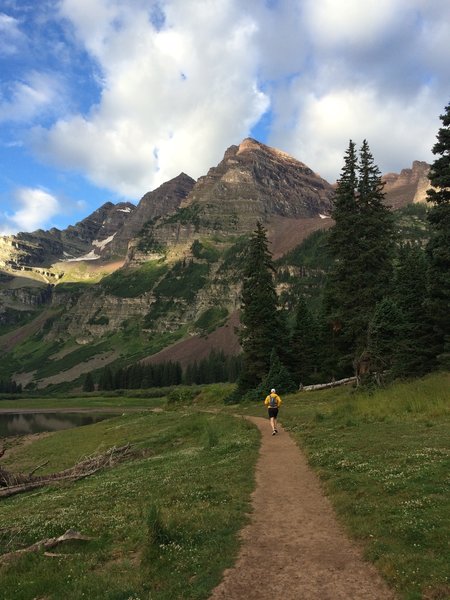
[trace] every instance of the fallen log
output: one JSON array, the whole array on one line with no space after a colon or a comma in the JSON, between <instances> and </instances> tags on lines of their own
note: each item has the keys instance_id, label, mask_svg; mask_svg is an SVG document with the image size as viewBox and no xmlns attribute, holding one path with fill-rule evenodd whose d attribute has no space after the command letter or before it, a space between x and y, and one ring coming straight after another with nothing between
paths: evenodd
<instances>
[{"instance_id":1,"label":"fallen log","mask_svg":"<svg viewBox=\"0 0 450 600\"><path fill-rule=\"evenodd\" d=\"M20 493L33 490L54 483L66 481L75 481L90 476L104 468L111 467L129 457L133 454L131 448L130 444L120 447L113 447L103 454L90 456L78 463L73 467L54 474L39 476L33 476L33 470L29 475L19 474L14 474L0 468L0 498L7 497Z\"/></svg>"},{"instance_id":2,"label":"fallen log","mask_svg":"<svg viewBox=\"0 0 450 600\"><path fill-rule=\"evenodd\" d=\"M23 554L33 552L38 552L45 549L46 550L53 548L59 544L71 540L91 541L94 538L80 534L77 530L69 529L62 536L41 540L25 548L7 553L0 556L0 564L20 556Z\"/></svg>"},{"instance_id":3,"label":"fallen log","mask_svg":"<svg viewBox=\"0 0 450 600\"><path fill-rule=\"evenodd\" d=\"M357 381L357 377L351 377L345 378L340 380L334 381L328 383L311 385L307 386L301 386L299 391L310 391L322 389L330 388L355 382Z\"/></svg>"}]
</instances>

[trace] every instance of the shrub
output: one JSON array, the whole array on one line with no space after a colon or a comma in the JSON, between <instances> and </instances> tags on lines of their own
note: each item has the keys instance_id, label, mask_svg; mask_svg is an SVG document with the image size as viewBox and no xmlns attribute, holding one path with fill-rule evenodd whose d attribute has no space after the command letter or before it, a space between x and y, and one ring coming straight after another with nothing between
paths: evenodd
<instances>
[{"instance_id":1,"label":"shrub","mask_svg":"<svg viewBox=\"0 0 450 600\"><path fill-rule=\"evenodd\" d=\"M199 394L199 390L193 389L189 387L178 387L171 390L167 396L168 400L168 404L183 403L187 403L192 402L193 399Z\"/></svg>"}]
</instances>

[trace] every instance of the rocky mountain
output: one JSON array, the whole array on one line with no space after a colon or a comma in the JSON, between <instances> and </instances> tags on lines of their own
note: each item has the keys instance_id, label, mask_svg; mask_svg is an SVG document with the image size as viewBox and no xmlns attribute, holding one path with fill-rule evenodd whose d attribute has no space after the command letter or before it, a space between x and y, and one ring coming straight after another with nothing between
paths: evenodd
<instances>
[{"instance_id":1,"label":"rocky mountain","mask_svg":"<svg viewBox=\"0 0 450 600\"><path fill-rule=\"evenodd\" d=\"M330 213L333 187L304 164L285 153L248 138L238 146L232 146L226 151L222 161L208 171L207 175L200 178L175 213L148 223L137 238L130 243L127 263L145 261L150 256L160 255L168 250L179 253L197 237L206 236L236 236L252 231L258 219L268 226L274 220L319 218Z\"/></svg>"},{"instance_id":2,"label":"rocky mountain","mask_svg":"<svg viewBox=\"0 0 450 600\"><path fill-rule=\"evenodd\" d=\"M289 257L282 263L279 289L284 305L288 307L290 290L301 279L306 294L321 286L323 266L313 258L321 247L320 231L333 225L330 212L334 188L302 163L284 153L249 138L227 150L222 161L196 182L184 173L143 196L138 205L107 203L83 221L63 231L36 232L0 239L0 313L0 349L7 358L0 366L0 375L13 375L18 382L41 388L66 382L75 387L82 374L112 364L128 364L144 358L156 361L174 356L185 364L197 356L205 356L212 344L233 353L238 347L235 328L240 300L240 270L249 235L260 219L267 229L274 258ZM415 201L424 182L425 163L414 163L413 168L386 176L388 199L394 199L399 206ZM320 234L309 248L306 258L295 249L313 232ZM39 272L43 277L26 278Z\"/></svg>"},{"instance_id":3,"label":"rocky mountain","mask_svg":"<svg viewBox=\"0 0 450 600\"><path fill-rule=\"evenodd\" d=\"M391 173L384 175L382 179L385 183L384 191L386 194L386 203L395 210L413 203L426 202L426 193L430 186L428 175L430 168L428 163L421 161L413 161L412 168L404 169L399 174Z\"/></svg>"},{"instance_id":4,"label":"rocky mountain","mask_svg":"<svg viewBox=\"0 0 450 600\"><path fill-rule=\"evenodd\" d=\"M123 203L115 204L107 202L86 218L74 225L62 230L54 228L48 231L40 230L30 233L19 233L15 235L0 237L0 267L16 270L29 270L34 268L38 271L46 272L55 261L77 259L83 256L88 260L100 255L102 250L113 238L136 208L132 203Z\"/></svg>"},{"instance_id":5,"label":"rocky mountain","mask_svg":"<svg viewBox=\"0 0 450 600\"><path fill-rule=\"evenodd\" d=\"M183 173L162 185L153 191L147 193L142 197L133 213L125 221L105 251L105 255L118 255L125 256L130 240L138 236L143 227L150 221L159 217L169 215L175 212L186 198L193 188L195 184L195 180Z\"/></svg>"}]
</instances>

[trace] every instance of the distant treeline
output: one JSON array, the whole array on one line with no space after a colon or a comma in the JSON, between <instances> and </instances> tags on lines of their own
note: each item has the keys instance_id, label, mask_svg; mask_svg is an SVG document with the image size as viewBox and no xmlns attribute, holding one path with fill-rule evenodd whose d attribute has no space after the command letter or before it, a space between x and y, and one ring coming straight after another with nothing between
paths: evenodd
<instances>
[{"instance_id":1,"label":"distant treeline","mask_svg":"<svg viewBox=\"0 0 450 600\"><path fill-rule=\"evenodd\" d=\"M182 384L186 385L225 382L235 382L239 375L241 367L241 356L226 356L222 351L212 351L208 357L200 361L191 362L184 370L179 362L169 361L153 364L137 363L127 367L117 368L107 366L101 371L96 383L91 372L86 375L83 387L83 391L92 391L96 388L101 391L106 391L120 389L141 389L172 386Z\"/></svg>"},{"instance_id":2,"label":"distant treeline","mask_svg":"<svg viewBox=\"0 0 450 600\"><path fill-rule=\"evenodd\" d=\"M14 394L23 392L22 391L22 386L21 384L17 384L14 380L6 379L8 380L0 379L0 393L6 393L10 394L10 393Z\"/></svg>"}]
</instances>

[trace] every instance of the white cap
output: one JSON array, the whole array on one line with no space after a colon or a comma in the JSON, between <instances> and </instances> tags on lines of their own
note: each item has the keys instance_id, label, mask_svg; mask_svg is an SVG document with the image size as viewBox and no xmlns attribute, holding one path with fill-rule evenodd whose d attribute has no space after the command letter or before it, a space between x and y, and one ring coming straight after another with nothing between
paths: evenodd
<instances>
[{"instance_id":1,"label":"white cap","mask_svg":"<svg viewBox=\"0 0 450 600\"><path fill-rule=\"evenodd\" d=\"M271 389L271 393L275 393L277 391L275 389Z\"/></svg>"}]
</instances>

